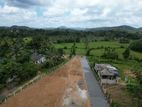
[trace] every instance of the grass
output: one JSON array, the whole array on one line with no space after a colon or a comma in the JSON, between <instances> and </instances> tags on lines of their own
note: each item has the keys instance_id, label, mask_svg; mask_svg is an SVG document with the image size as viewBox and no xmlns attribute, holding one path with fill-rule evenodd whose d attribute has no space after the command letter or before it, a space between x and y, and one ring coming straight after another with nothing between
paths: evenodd
<instances>
[{"instance_id":1,"label":"grass","mask_svg":"<svg viewBox=\"0 0 142 107\"><path fill-rule=\"evenodd\" d=\"M138 59L142 60L142 53L134 52L135 51L130 51L130 55L133 59L131 59L127 60L123 59L123 55L122 54L124 51L129 45L130 44L122 44L116 41L99 41L95 42L90 42L89 44L89 48L95 48L90 52L90 56L87 57L92 68L93 66L94 68L94 63L107 63L111 64L116 67L119 71L119 74L122 80L124 81L125 77L124 70L136 71L137 72L142 72L142 62L139 62L135 60L134 59ZM115 105L117 104L118 106L116 107L121 107L125 106L128 107L128 106L132 107L138 103L136 102L132 102L134 97L132 96L131 95L126 89L121 89L119 86L115 89L113 90L108 92L112 92L112 93L116 92L116 94L110 96L113 98L114 104ZM103 54L105 46L106 47L110 47L115 48L115 49L119 56L119 59L115 60L110 60L101 58L102 53ZM63 48L66 54L70 54L70 50L73 44L74 43L63 43L59 44L55 44L55 47L58 48ZM86 53L85 44L83 43L76 43L76 54L81 55L85 55ZM129 78L129 82L130 80L132 84L133 83L137 82L136 79L134 80L131 79L133 78ZM94 75L96 74L93 71ZM65 47L68 49L64 49ZM117 91L122 90L119 92ZM124 88L126 88L125 85ZM136 107L138 107L137 105Z\"/></svg>"},{"instance_id":2,"label":"grass","mask_svg":"<svg viewBox=\"0 0 142 107\"><path fill-rule=\"evenodd\" d=\"M129 45L127 44L122 44L118 42L112 41L98 41L96 42L91 42L89 43L89 47L92 48L103 47L101 46L106 47L110 47L119 48L121 46L127 47ZM74 44L72 43L61 43L59 44L55 44L55 47L58 48L64 48L66 46L68 48L72 48L70 47ZM83 43L76 43L76 46L79 48L84 48L85 46L85 44Z\"/></svg>"},{"instance_id":3,"label":"grass","mask_svg":"<svg viewBox=\"0 0 142 107\"><path fill-rule=\"evenodd\" d=\"M96 42L90 42L89 44L89 48L95 48L91 51L91 55L98 56L98 57L102 55L103 52L105 47L110 47L115 48L118 53L120 58L123 59L122 53L124 52L125 48L126 48L130 45L128 44L123 44L116 41L98 41ZM64 49L65 53L66 54L70 54L70 50L73 45L73 43L62 43L58 44L55 44L54 46L59 49L60 48ZM87 54L86 53L85 44L83 43L76 43L76 54L83 55ZM138 52L131 51L131 56L141 59L142 59L142 53L138 53ZM68 49L65 49L66 48Z\"/></svg>"},{"instance_id":4,"label":"grass","mask_svg":"<svg viewBox=\"0 0 142 107\"><path fill-rule=\"evenodd\" d=\"M123 72L125 69L129 69L135 71L140 70L138 71L142 71L141 63L138 62L134 60L124 60L122 54L124 51L129 45L130 44L123 44L116 41L98 41L96 42L90 42L89 44L89 48L95 48L90 52L90 56L88 56L88 58L90 62L91 66L96 60L96 62L100 62L109 63L113 65L119 69L121 78L124 79L124 75ZM119 57L119 60L114 60L102 59L101 56L103 54L105 46L106 47L110 47L115 48L117 53L118 53ZM64 49L65 53L66 54L70 54L71 47L73 46L73 43L62 43L58 44L55 44L56 49L57 48L61 48ZM76 43L76 54L81 55L85 55L86 53L85 44L83 43ZM131 57L135 58L140 59L142 60L142 53L138 53L138 52L131 51L130 54ZM65 49L66 48L68 49Z\"/></svg>"}]
</instances>

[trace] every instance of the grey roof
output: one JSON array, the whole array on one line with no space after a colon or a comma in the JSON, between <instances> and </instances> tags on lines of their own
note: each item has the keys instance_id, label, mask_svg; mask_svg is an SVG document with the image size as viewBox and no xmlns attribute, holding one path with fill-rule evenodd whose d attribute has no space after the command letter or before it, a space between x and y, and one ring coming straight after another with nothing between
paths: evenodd
<instances>
[{"instance_id":1,"label":"grey roof","mask_svg":"<svg viewBox=\"0 0 142 107\"><path fill-rule=\"evenodd\" d=\"M118 72L117 68L116 68L109 64L97 64L94 66L100 68L98 69L102 76L103 75L114 75L118 76L119 75Z\"/></svg>"},{"instance_id":2,"label":"grey roof","mask_svg":"<svg viewBox=\"0 0 142 107\"><path fill-rule=\"evenodd\" d=\"M45 57L45 55L36 53L33 53L31 57L31 58L33 61L37 61L41 59L43 57Z\"/></svg>"},{"instance_id":3,"label":"grey roof","mask_svg":"<svg viewBox=\"0 0 142 107\"><path fill-rule=\"evenodd\" d=\"M100 70L101 75L114 76L115 74L114 73L109 71L110 70L104 69L101 71Z\"/></svg>"}]
</instances>

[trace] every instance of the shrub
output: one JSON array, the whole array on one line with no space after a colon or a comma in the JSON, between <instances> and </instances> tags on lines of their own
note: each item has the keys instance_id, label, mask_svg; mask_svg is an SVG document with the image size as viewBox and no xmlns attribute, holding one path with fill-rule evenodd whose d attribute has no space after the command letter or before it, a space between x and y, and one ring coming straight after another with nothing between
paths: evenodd
<instances>
[{"instance_id":1,"label":"shrub","mask_svg":"<svg viewBox=\"0 0 142 107\"><path fill-rule=\"evenodd\" d=\"M122 53L124 58L124 59L128 59L130 55L130 49L128 48Z\"/></svg>"},{"instance_id":2,"label":"shrub","mask_svg":"<svg viewBox=\"0 0 142 107\"><path fill-rule=\"evenodd\" d=\"M107 47L109 48L105 48L103 55L101 56L102 58L111 59L118 59L118 53L116 52L114 48Z\"/></svg>"},{"instance_id":3,"label":"shrub","mask_svg":"<svg viewBox=\"0 0 142 107\"><path fill-rule=\"evenodd\" d=\"M130 47L131 50L139 52L142 52L142 38L141 40L135 41L131 43L129 47Z\"/></svg>"}]
</instances>

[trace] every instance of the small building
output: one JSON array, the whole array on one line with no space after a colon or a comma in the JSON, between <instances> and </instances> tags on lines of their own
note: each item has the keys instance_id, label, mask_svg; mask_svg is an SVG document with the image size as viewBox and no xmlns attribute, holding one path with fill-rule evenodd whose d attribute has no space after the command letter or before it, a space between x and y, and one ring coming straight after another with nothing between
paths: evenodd
<instances>
[{"instance_id":1,"label":"small building","mask_svg":"<svg viewBox=\"0 0 142 107\"><path fill-rule=\"evenodd\" d=\"M46 59L45 55L35 53L33 54L32 54L31 58L34 62L36 64L41 64L45 62L46 60Z\"/></svg>"},{"instance_id":2,"label":"small building","mask_svg":"<svg viewBox=\"0 0 142 107\"><path fill-rule=\"evenodd\" d=\"M118 80L119 76L117 68L116 68L109 64L95 64L95 67L94 68L98 75L100 79L102 85L103 84L116 84Z\"/></svg>"}]
</instances>

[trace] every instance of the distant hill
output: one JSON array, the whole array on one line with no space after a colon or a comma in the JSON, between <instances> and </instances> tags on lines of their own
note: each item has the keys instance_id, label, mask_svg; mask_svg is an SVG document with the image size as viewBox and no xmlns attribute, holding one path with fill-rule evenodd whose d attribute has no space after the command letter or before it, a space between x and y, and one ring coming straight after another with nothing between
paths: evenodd
<instances>
[{"instance_id":1,"label":"distant hill","mask_svg":"<svg viewBox=\"0 0 142 107\"><path fill-rule=\"evenodd\" d=\"M10 36L11 37L18 37L35 36L56 36L57 38L63 36L66 38L71 37L69 38L74 38L76 37L81 38L85 36L90 36L103 37L110 38L108 37L117 38L122 38L138 39L142 38L142 27L140 28L136 28L129 26L125 25L121 26L109 27L91 28L85 28L87 29L81 28L70 28L63 26L55 28L32 28L25 26L19 26L15 25L10 27L1 26L0 29L0 37Z\"/></svg>"},{"instance_id":2,"label":"distant hill","mask_svg":"<svg viewBox=\"0 0 142 107\"><path fill-rule=\"evenodd\" d=\"M21 29L26 30L32 29L32 28L25 26L20 26L14 25L10 27L2 26L0 26L0 29L4 29L13 30L23 30Z\"/></svg>"},{"instance_id":3,"label":"distant hill","mask_svg":"<svg viewBox=\"0 0 142 107\"><path fill-rule=\"evenodd\" d=\"M137 28L125 25L123 25L121 26L108 27L103 27L95 28L85 29L88 31L101 31L114 30L119 30L132 31L141 31L142 29L142 28Z\"/></svg>"},{"instance_id":4,"label":"distant hill","mask_svg":"<svg viewBox=\"0 0 142 107\"><path fill-rule=\"evenodd\" d=\"M26 26L20 26L14 25L9 28L14 29L32 29Z\"/></svg>"},{"instance_id":5,"label":"distant hill","mask_svg":"<svg viewBox=\"0 0 142 107\"><path fill-rule=\"evenodd\" d=\"M121 26L108 27L104 27L92 28L70 28L65 26L61 26L56 28L42 28L44 29L40 28L40 29L45 30L57 30L59 31L62 30L60 31L65 30L76 30L80 31L78 30L84 31L82 30L87 31L101 31L114 30L118 30L133 31L142 31L142 27L138 28L133 27L125 25L123 25ZM0 26L0 29L13 29L11 30L16 29L21 29L19 30L23 29L24 30L35 29L37 28L32 28L25 26L20 26L14 25L10 27L2 26Z\"/></svg>"}]
</instances>

